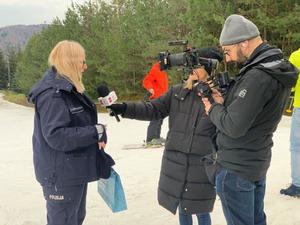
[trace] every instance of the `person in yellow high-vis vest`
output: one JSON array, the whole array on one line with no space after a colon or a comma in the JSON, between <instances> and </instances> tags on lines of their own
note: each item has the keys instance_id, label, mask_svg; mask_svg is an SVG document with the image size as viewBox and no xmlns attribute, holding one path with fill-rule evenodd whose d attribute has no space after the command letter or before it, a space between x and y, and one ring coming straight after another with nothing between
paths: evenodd
<instances>
[{"instance_id":1,"label":"person in yellow high-vis vest","mask_svg":"<svg viewBox=\"0 0 300 225\"><path fill-rule=\"evenodd\" d=\"M291 174L292 182L289 187L285 189L281 189L280 193L286 195L294 197L300 197L300 79L298 78L296 85L294 89L294 98L292 119L290 135L290 139L291 161ZM300 72L300 48L293 52L290 56L289 60Z\"/></svg>"}]
</instances>

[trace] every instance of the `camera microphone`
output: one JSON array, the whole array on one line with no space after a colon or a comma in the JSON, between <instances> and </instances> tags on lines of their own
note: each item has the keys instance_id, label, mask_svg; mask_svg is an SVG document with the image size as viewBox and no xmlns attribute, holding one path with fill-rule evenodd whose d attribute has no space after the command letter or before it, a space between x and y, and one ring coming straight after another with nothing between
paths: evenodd
<instances>
[{"instance_id":1,"label":"camera microphone","mask_svg":"<svg viewBox=\"0 0 300 225\"><path fill-rule=\"evenodd\" d=\"M101 105L106 107L109 111L111 115L112 114L113 114L118 122L120 122L120 120L117 114L115 113L110 109L109 108L109 106L116 102L117 98L117 96L115 92L113 91L110 92L108 86L104 84L102 84L97 87L98 97L99 95L98 100Z\"/></svg>"}]
</instances>

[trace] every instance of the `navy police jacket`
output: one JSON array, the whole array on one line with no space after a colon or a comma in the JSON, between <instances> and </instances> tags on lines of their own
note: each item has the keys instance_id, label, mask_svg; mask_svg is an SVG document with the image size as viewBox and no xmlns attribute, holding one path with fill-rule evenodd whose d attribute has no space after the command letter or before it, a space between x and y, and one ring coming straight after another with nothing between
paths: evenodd
<instances>
[{"instance_id":1,"label":"navy police jacket","mask_svg":"<svg viewBox=\"0 0 300 225\"><path fill-rule=\"evenodd\" d=\"M75 185L80 184L98 179L96 161L96 157L98 149L98 134L95 125L97 122L97 113L95 105L88 97L83 94L78 93L73 85L67 80L56 73L56 70L53 66L44 76L42 80L35 85L31 90L29 94L29 101L33 103L35 107L34 130L32 139L33 147L33 158L36 177L38 181L41 185Z\"/></svg>"}]
</instances>

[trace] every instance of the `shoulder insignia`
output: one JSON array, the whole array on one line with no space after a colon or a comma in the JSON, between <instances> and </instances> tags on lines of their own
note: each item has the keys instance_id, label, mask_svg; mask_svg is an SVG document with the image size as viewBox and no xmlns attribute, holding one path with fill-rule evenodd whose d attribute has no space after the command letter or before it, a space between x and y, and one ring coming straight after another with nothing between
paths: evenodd
<instances>
[{"instance_id":1,"label":"shoulder insignia","mask_svg":"<svg viewBox=\"0 0 300 225\"><path fill-rule=\"evenodd\" d=\"M240 91L238 95L239 97L244 98L246 95L247 91L248 90L244 89Z\"/></svg>"}]
</instances>

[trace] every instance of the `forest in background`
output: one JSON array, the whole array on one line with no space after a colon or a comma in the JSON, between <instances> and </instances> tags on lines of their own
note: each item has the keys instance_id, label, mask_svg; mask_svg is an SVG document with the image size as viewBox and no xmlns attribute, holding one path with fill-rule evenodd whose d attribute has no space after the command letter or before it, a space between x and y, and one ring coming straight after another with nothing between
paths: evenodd
<instances>
[{"instance_id":1,"label":"forest in background","mask_svg":"<svg viewBox=\"0 0 300 225\"><path fill-rule=\"evenodd\" d=\"M224 21L228 15L235 13L243 15L253 21L258 27L264 40L282 49L287 58L293 50L300 48L300 0L265 0L261 1L253 0L138 0L112 0L110 4L102 0L91 0L81 4L73 4L67 11L63 20L57 18L46 28L39 33L33 35L22 52L11 49L6 59L0 52L0 89L10 89L26 94L34 83L41 78L48 67L47 63L48 55L57 42L66 39L77 41L82 44L86 51L88 68L84 75L84 82L87 92L91 97L96 98L96 85L103 81L107 82L111 90L115 90L123 98L133 98L142 96L145 92L142 87L142 81L152 64L157 58L158 53L167 50L173 53L181 52L183 48L168 46L168 41L177 39L188 40L190 45L198 48L208 46L219 46L218 40ZM181 72L173 70L168 72L170 83L174 84L180 81Z\"/></svg>"}]
</instances>

